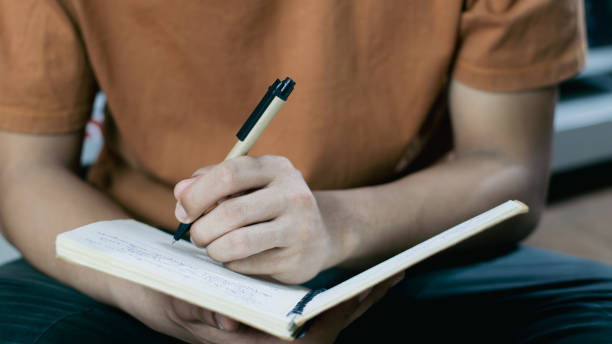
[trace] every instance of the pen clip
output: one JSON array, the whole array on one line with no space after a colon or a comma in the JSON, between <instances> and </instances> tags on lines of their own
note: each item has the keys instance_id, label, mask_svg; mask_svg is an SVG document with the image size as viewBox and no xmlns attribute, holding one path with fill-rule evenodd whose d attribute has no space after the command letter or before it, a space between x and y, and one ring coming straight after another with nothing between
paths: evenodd
<instances>
[{"instance_id":1,"label":"pen clip","mask_svg":"<svg viewBox=\"0 0 612 344\"><path fill-rule=\"evenodd\" d=\"M287 77L282 82L278 79L275 80L273 84L269 87L267 92L255 108L244 124L240 129L236 135L240 141L244 141L252 129L275 97L277 96L285 102L293 90L296 83L291 78Z\"/></svg>"},{"instance_id":2,"label":"pen clip","mask_svg":"<svg viewBox=\"0 0 612 344\"><path fill-rule=\"evenodd\" d=\"M271 102L275 96L275 91L281 83L280 79L276 79L273 84L269 87L267 92L255 108L247 120L244 124L240 129L236 135L239 140L243 141L247 136L251 130L255 125L263 113Z\"/></svg>"}]
</instances>

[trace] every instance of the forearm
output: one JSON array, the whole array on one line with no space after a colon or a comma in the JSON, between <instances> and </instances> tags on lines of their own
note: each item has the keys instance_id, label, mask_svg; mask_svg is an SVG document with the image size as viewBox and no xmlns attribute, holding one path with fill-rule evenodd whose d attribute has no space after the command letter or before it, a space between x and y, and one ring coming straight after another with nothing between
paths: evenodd
<instances>
[{"instance_id":1,"label":"forearm","mask_svg":"<svg viewBox=\"0 0 612 344\"><path fill-rule=\"evenodd\" d=\"M469 248L473 252L515 243L529 233L534 227L545 198L548 178L553 130L554 109L557 95L555 87L512 93L492 93L473 89L453 79L449 87L449 111L452 123L454 150L450 158L425 169L384 185L341 191L317 192L316 197L330 232L334 233L340 253L333 265L343 262L347 265L367 265L405 249L508 199L518 199L528 204L530 212L499 225L461 244L459 248Z\"/></svg>"},{"instance_id":2,"label":"forearm","mask_svg":"<svg viewBox=\"0 0 612 344\"><path fill-rule=\"evenodd\" d=\"M474 244L494 247L517 241L528 233L534 226L546 190L547 161L533 162L541 168L513 163L501 157L487 154L473 154L447 160L391 183L370 187L349 190L316 192L316 197L330 231L338 233L338 241L342 247L340 259L345 267L360 267L369 265L412 246L450 227L508 199L517 199L529 204L532 212L513 221L510 226L503 226L490 232L494 235L481 236Z\"/></svg>"},{"instance_id":3,"label":"forearm","mask_svg":"<svg viewBox=\"0 0 612 344\"><path fill-rule=\"evenodd\" d=\"M55 237L60 233L95 221L126 218L126 214L117 206L66 168L58 165L43 163L34 165L5 168L0 179L0 216L7 239L20 250L24 257L34 266L48 275L77 289L105 303L116 304L112 293L116 286L125 282L77 265L67 263L56 258L55 249Z\"/></svg>"}]
</instances>

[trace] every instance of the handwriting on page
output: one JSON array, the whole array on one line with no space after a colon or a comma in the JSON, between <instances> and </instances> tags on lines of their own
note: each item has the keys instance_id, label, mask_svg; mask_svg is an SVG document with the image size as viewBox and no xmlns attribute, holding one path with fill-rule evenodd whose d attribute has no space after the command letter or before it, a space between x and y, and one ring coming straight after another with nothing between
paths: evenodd
<instances>
[{"instance_id":1,"label":"handwriting on page","mask_svg":"<svg viewBox=\"0 0 612 344\"><path fill-rule=\"evenodd\" d=\"M170 246L172 236L155 228L133 220L113 220L93 223L59 235L58 240L66 252L70 251L74 261L113 274L150 286L156 286L161 290L172 290L182 293L183 297L195 301L211 298L245 306L257 312L263 312L281 318L308 292L308 288L280 284L240 274L230 270L206 255L206 251L186 241L181 240Z\"/></svg>"},{"instance_id":2,"label":"handwriting on page","mask_svg":"<svg viewBox=\"0 0 612 344\"><path fill-rule=\"evenodd\" d=\"M108 250L120 255L125 256L149 269L154 269L159 272L163 272L173 278L179 278L185 282L190 282L200 287L206 287L232 295L237 298L242 302L253 305L263 302L263 299L269 299L272 295L264 290L237 282L219 275L207 269L203 269L201 264L194 264L195 262L177 255L164 254L168 249L161 247L152 248L143 246L138 246L117 236L99 231L96 238L86 238L88 244L102 248L108 252ZM199 254L197 258L224 269L204 254Z\"/></svg>"}]
</instances>

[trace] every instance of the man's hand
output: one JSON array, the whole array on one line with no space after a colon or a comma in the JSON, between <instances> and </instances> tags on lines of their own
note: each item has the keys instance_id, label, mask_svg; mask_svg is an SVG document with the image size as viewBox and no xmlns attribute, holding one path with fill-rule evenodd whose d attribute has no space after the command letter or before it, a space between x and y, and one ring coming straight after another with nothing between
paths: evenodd
<instances>
[{"instance_id":1,"label":"man's hand","mask_svg":"<svg viewBox=\"0 0 612 344\"><path fill-rule=\"evenodd\" d=\"M180 182L175 186L174 193L177 199L176 218L185 223L194 222L190 234L193 243L200 247L206 247L208 255L233 270L244 274L267 275L284 283L300 283L309 280L322 270L336 264L341 258L342 241L325 224L315 198L299 171L284 157L267 155L260 157L240 157L200 169L193 174L192 178Z\"/></svg>"},{"instance_id":2,"label":"man's hand","mask_svg":"<svg viewBox=\"0 0 612 344\"><path fill-rule=\"evenodd\" d=\"M123 281L126 285L121 288L122 308L154 330L161 332L190 343L230 343L234 344L269 343L286 343L281 339L239 323L227 317L188 303L145 287L140 286ZM400 282L405 277L403 272L391 277L385 281L355 297L327 311L316 318L304 337L296 341L297 344L318 343L332 343L343 329L360 316L383 297L391 287Z\"/></svg>"},{"instance_id":3,"label":"man's hand","mask_svg":"<svg viewBox=\"0 0 612 344\"><path fill-rule=\"evenodd\" d=\"M229 341L223 340L231 333L235 333L240 327L239 323L225 316L175 298L146 287L122 280L118 280L114 285L117 304L128 313L151 328L157 331L190 343L223 343Z\"/></svg>"}]
</instances>

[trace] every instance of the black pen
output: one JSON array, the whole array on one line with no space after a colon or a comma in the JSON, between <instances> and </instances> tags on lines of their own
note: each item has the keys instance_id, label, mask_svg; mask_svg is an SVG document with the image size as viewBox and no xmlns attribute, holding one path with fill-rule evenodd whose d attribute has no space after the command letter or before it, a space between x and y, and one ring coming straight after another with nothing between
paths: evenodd
<instances>
[{"instance_id":1,"label":"black pen","mask_svg":"<svg viewBox=\"0 0 612 344\"><path fill-rule=\"evenodd\" d=\"M259 137L269 124L272 119L284 104L294 88L295 82L288 77L283 81L276 79L246 121L237 134L238 141L226 157L225 161L248 153ZM191 228L191 223L180 223L177 230L174 235L172 244L179 240Z\"/></svg>"}]
</instances>

